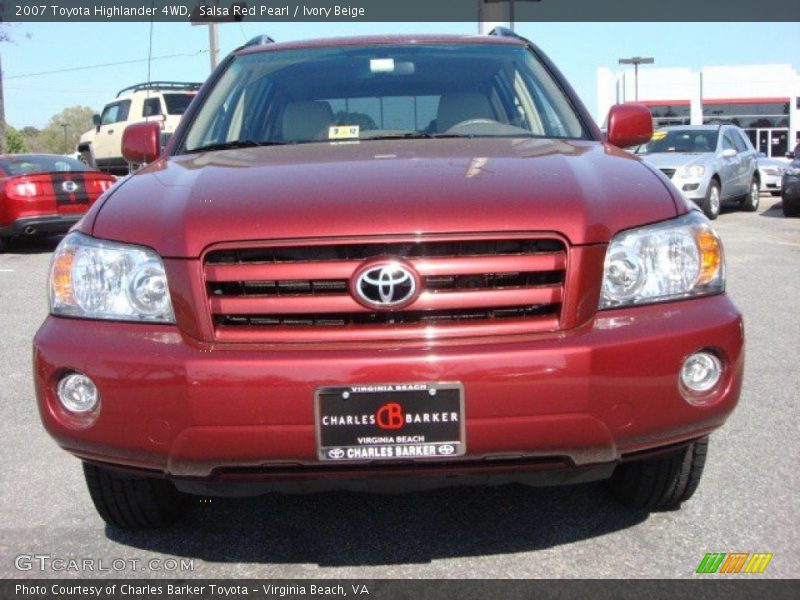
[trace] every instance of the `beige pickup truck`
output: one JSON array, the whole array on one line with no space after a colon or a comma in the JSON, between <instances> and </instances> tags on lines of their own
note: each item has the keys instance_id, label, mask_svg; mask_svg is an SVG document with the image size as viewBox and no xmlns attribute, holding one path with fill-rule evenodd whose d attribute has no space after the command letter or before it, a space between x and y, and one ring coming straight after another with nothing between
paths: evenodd
<instances>
[{"instance_id":1,"label":"beige pickup truck","mask_svg":"<svg viewBox=\"0 0 800 600\"><path fill-rule=\"evenodd\" d=\"M163 82L151 82L131 86L120 91L114 100L105 105L101 113L93 116L95 127L82 135L78 145L78 151L83 162L100 170L119 175L129 173L129 165L122 156L121 145L123 132L129 124L146 121L156 121L162 123L162 145L175 130L182 116L200 87L201 83Z\"/></svg>"}]
</instances>

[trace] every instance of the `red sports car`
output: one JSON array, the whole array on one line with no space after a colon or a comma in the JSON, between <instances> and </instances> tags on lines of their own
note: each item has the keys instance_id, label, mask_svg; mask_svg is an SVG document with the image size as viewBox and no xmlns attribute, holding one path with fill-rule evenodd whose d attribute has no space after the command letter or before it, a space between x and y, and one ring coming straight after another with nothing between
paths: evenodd
<instances>
[{"instance_id":1,"label":"red sports car","mask_svg":"<svg viewBox=\"0 0 800 600\"><path fill-rule=\"evenodd\" d=\"M92 170L85 164L69 156L38 154L15 154L11 155L0 155L0 252L4 247L6 239L13 236L27 236L65 232L78 221L99 196L116 182L113 176Z\"/></svg>"}]
</instances>

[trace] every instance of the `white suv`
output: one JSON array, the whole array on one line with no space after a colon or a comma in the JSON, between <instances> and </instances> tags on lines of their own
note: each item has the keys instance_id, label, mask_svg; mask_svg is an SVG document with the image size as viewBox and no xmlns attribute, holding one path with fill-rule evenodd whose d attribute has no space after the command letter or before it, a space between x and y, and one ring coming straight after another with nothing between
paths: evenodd
<instances>
[{"instance_id":1,"label":"white suv","mask_svg":"<svg viewBox=\"0 0 800 600\"><path fill-rule=\"evenodd\" d=\"M102 113L93 117L95 128L83 134L79 140L78 151L84 162L101 170L116 174L128 174L129 167L122 155L121 148L122 136L125 129L129 124L146 121L160 121L162 125L162 146L175 130L181 118L200 87L201 83L161 82L151 82L135 85L121 90L113 101L109 102L103 109Z\"/></svg>"}]
</instances>

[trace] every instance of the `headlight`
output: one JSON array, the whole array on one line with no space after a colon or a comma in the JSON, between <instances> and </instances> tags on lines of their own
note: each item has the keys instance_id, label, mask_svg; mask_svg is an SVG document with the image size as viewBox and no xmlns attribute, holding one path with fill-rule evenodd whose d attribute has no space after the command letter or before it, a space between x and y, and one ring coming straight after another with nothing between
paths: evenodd
<instances>
[{"instance_id":1,"label":"headlight","mask_svg":"<svg viewBox=\"0 0 800 600\"><path fill-rule=\"evenodd\" d=\"M796 176L800 175L800 167L788 167L785 171L786 176L787 175Z\"/></svg>"},{"instance_id":2,"label":"headlight","mask_svg":"<svg viewBox=\"0 0 800 600\"><path fill-rule=\"evenodd\" d=\"M704 176L706 171L706 167L699 165L683 167L678 171L678 177L682 179L699 178Z\"/></svg>"},{"instance_id":3,"label":"headlight","mask_svg":"<svg viewBox=\"0 0 800 600\"><path fill-rule=\"evenodd\" d=\"M56 250L51 264L50 287L50 301L51 311L54 315L111 320L174 323L174 317L165 270L161 258L152 250L142 247L100 240L75 232L65 237Z\"/></svg>"},{"instance_id":4,"label":"headlight","mask_svg":"<svg viewBox=\"0 0 800 600\"><path fill-rule=\"evenodd\" d=\"M705 217L698 212L693 211L676 219L620 233L612 239L606 254L602 291L599 308L605 309L628 305L645 304L718 293L724 290L725 280L724 260L721 242Z\"/></svg>"}]
</instances>

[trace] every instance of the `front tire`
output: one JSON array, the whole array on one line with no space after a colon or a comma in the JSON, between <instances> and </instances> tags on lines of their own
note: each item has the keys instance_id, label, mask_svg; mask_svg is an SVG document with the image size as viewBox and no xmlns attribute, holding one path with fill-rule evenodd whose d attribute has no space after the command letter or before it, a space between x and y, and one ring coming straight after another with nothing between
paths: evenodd
<instances>
[{"instance_id":1,"label":"front tire","mask_svg":"<svg viewBox=\"0 0 800 600\"><path fill-rule=\"evenodd\" d=\"M186 512L188 496L178 491L171 482L161 479L141 477L118 473L89 463L83 463L84 476L91 497L97 511L106 523L122 529L145 529L165 527L175 522Z\"/></svg>"},{"instance_id":2,"label":"front tire","mask_svg":"<svg viewBox=\"0 0 800 600\"><path fill-rule=\"evenodd\" d=\"M742 210L749 212L754 212L758 210L760 199L760 185L757 179L751 181L749 192L742 200L741 205Z\"/></svg>"},{"instance_id":3,"label":"front tire","mask_svg":"<svg viewBox=\"0 0 800 600\"><path fill-rule=\"evenodd\" d=\"M619 464L609 482L611 494L624 505L645 510L666 510L679 508L681 504L689 499L697 489L701 478L706 460L708 445L707 437L692 443L687 447L666 456Z\"/></svg>"},{"instance_id":4,"label":"front tire","mask_svg":"<svg viewBox=\"0 0 800 600\"><path fill-rule=\"evenodd\" d=\"M783 213L785 217L800 217L800 203L793 205L789 205L785 198L782 203L782 207Z\"/></svg>"},{"instance_id":5,"label":"front tire","mask_svg":"<svg viewBox=\"0 0 800 600\"><path fill-rule=\"evenodd\" d=\"M721 200L720 185L716 180L712 180L709 185L706 195L701 207L706 216L711 220L715 220L719 215L721 204Z\"/></svg>"}]
</instances>

